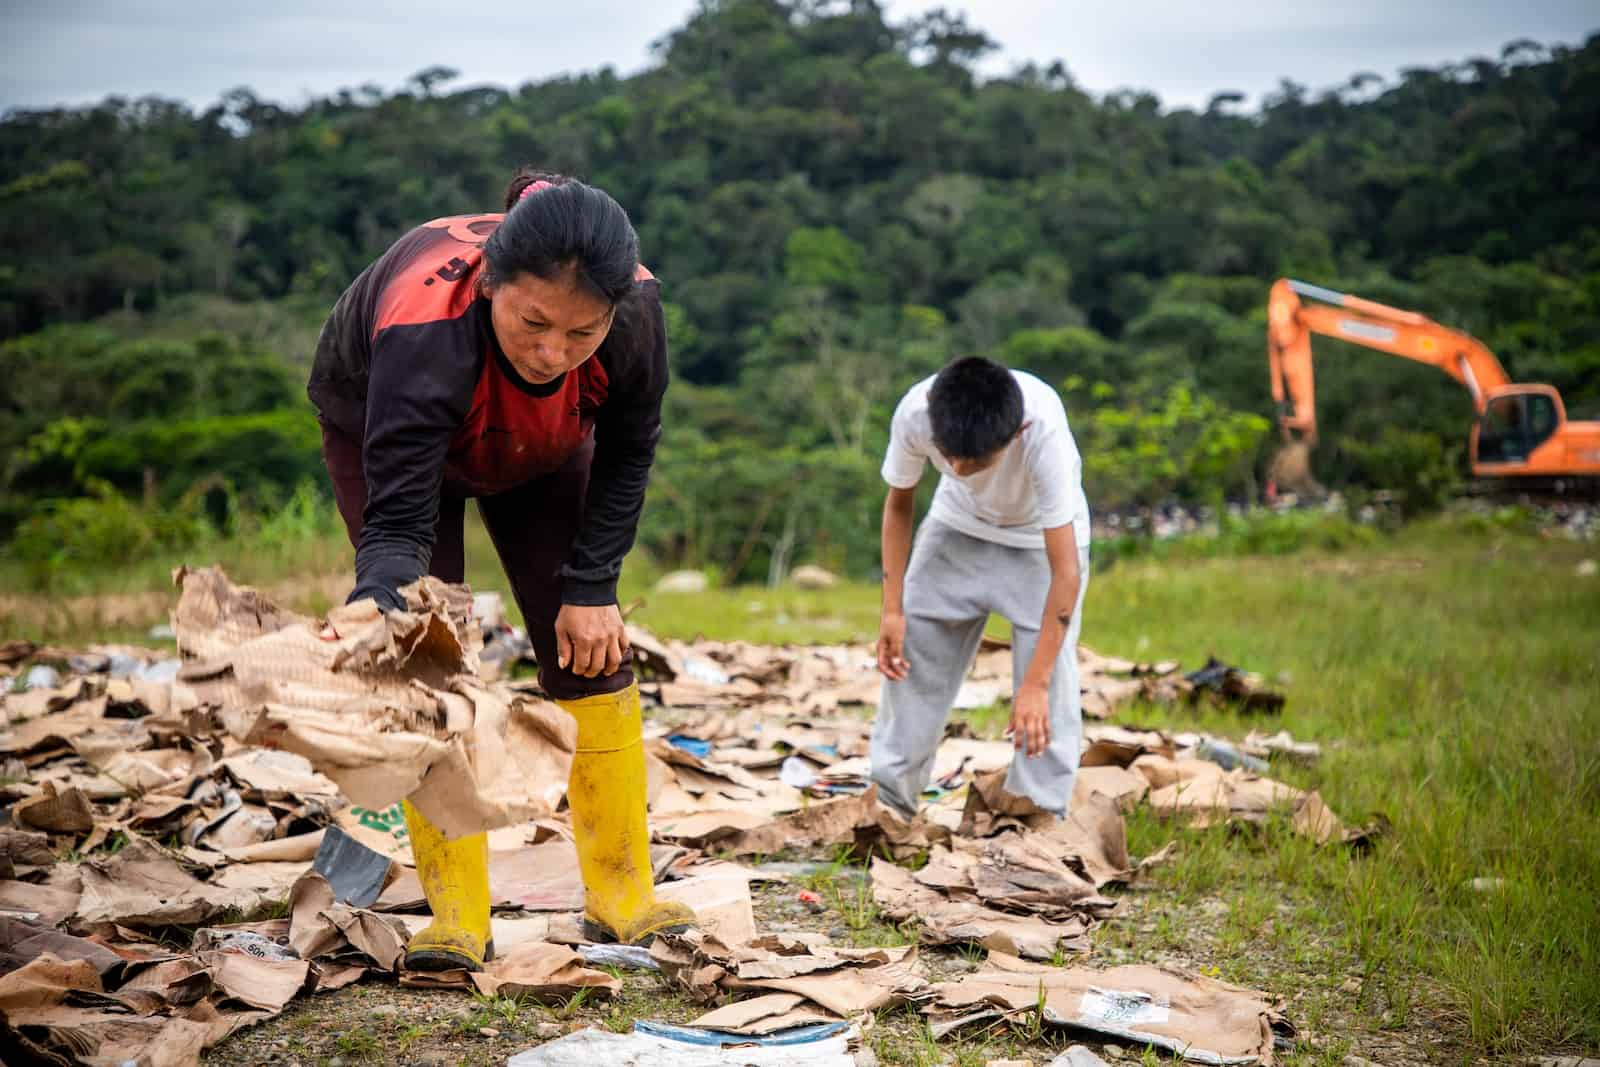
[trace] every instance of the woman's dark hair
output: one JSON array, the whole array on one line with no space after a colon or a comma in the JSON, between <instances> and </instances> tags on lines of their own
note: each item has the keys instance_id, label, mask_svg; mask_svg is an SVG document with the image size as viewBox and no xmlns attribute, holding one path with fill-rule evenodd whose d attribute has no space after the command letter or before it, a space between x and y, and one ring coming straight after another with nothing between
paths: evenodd
<instances>
[{"instance_id":1,"label":"woman's dark hair","mask_svg":"<svg viewBox=\"0 0 1600 1067\"><path fill-rule=\"evenodd\" d=\"M640 330L648 327L649 316L640 314L640 291L636 277L639 264L638 237L624 209L609 195L572 177L524 168L512 179L506 190L506 216L484 245L484 281L490 284L508 281L524 273L549 280L571 271L576 282L616 308L612 334L637 341ZM524 197L523 191L536 183L547 184Z\"/></svg>"},{"instance_id":2,"label":"woman's dark hair","mask_svg":"<svg viewBox=\"0 0 1600 1067\"><path fill-rule=\"evenodd\" d=\"M930 424L935 446L946 456L959 459L981 459L1004 447L1020 429L1024 416L1024 404L1021 390L1011 372L1001 364L979 357L966 357L955 360L940 371L931 387L928 399Z\"/></svg>"}]
</instances>

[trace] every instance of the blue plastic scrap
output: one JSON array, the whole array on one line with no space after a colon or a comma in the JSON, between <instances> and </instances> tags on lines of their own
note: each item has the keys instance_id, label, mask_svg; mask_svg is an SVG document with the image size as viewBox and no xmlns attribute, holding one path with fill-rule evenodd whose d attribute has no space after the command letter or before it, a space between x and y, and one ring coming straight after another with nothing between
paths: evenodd
<instances>
[{"instance_id":1,"label":"blue plastic scrap","mask_svg":"<svg viewBox=\"0 0 1600 1067\"><path fill-rule=\"evenodd\" d=\"M711 742L681 734L671 734L666 738L669 744L702 759L710 755L712 748Z\"/></svg>"}]
</instances>

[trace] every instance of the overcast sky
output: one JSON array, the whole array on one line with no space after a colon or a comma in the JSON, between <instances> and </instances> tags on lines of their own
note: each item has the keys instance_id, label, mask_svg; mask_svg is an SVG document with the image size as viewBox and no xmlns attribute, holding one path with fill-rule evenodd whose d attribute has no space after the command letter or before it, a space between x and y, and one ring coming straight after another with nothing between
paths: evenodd
<instances>
[{"instance_id":1,"label":"overcast sky","mask_svg":"<svg viewBox=\"0 0 1600 1067\"><path fill-rule=\"evenodd\" d=\"M266 98L294 106L310 96L371 82L392 90L418 70L437 63L461 70L461 84L509 85L609 65L627 74L650 62L649 44L684 21L696 0L577 0L573 3L385 0L275 0L237 5L195 0L0 0L0 110L93 102L108 95L176 97L203 108L229 89L244 84ZM1495 55L1513 38L1575 45L1600 27L1600 5L1593 0L1300 0L943 0L888 0L895 20L939 5L962 10L1002 46L984 67L999 74L1026 60L1063 61L1081 86L1096 93L1127 87L1154 90L1168 106L1201 106L1218 89L1243 90L1254 101L1286 76L1317 89L1341 84L1352 72L1371 70L1391 79L1404 66L1434 66L1476 55Z\"/></svg>"}]
</instances>

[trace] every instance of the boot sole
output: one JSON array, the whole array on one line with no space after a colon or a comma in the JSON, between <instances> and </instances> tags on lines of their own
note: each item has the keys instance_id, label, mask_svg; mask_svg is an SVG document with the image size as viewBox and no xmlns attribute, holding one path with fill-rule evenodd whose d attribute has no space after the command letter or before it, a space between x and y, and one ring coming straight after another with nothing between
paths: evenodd
<instances>
[{"instance_id":1,"label":"boot sole","mask_svg":"<svg viewBox=\"0 0 1600 1067\"><path fill-rule=\"evenodd\" d=\"M582 931L587 940L595 944L620 944L617 935L609 929L586 918L582 923ZM647 932L628 944L643 947L650 946L657 934L681 934L690 929L691 923L678 923Z\"/></svg>"},{"instance_id":2,"label":"boot sole","mask_svg":"<svg viewBox=\"0 0 1600 1067\"><path fill-rule=\"evenodd\" d=\"M430 947L406 952L404 959L404 969L422 972L436 972L463 969L474 973L483 971L483 965L494 960L494 943L492 937L487 944L482 962L477 961L465 953L441 947Z\"/></svg>"}]
</instances>

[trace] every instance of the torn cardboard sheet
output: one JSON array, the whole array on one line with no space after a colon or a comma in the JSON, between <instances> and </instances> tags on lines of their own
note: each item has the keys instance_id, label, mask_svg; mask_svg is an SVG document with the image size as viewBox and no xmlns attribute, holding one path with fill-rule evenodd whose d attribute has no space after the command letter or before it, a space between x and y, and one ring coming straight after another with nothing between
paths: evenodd
<instances>
[{"instance_id":1,"label":"torn cardboard sheet","mask_svg":"<svg viewBox=\"0 0 1600 1067\"><path fill-rule=\"evenodd\" d=\"M0 974L10 973L48 952L63 961L87 960L102 978L120 976L124 963L122 958L100 943L61 932L41 923L0 916Z\"/></svg>"},{"instance_id":2,"label":"torn cardboard sheet","mask_svg":"<svg viewBox=\"0 0 1600 1067\"><path fill-rule=\"evenodd\" d=\"M1233 821L1263 825L1274 811L1286 813L1294 831L1323 844L1362 837L1361 833L1350 834L1317 793L1303 791L1244 770L1226 771L1206 760L1167 760L1148 756L1136 761L1135 769L1145 775L1153 787L1146 801L1155 813L1164 817L1179 817L1198 827Z\"/></svg>"},{"instance_id":3,"label":"torn cardboard sheet","mask_svg":"<svg viewBox=\"0 0 1600 1067\"><path fill-rule=\"evenodd\" d=\"M467 989L485 996L500 995L542 1003L563 1002L587 989L593 995L610 996L621 990L621 981L606 972L587 967L579 954L568 946L537 941L524 941L501 953L497 942L497 956L480 972L468 972L463 969L432 972L401 971L401 985L418 988Z\"/></svg>"},{"instance_id":4,"label":"torn cardboard sheet","mask_svg":"<svg viewBox=\"0 0 1600 1067\"><path fill-rule=\"evenodd\" d=\"M926 866L914 873L875 858L869 870L874 898L887 915L899 921L918 920L922 939L930 943L976 942L994 950L1046 960L1059 952L1087 951L1087 929L1116 905L1097 891L1108 883L1126 880L1131 875L1123 818L1114 800L1094 792L1080 799L1066 820L1041 812L1029 801L1003 791L1004 771L978 775L970 791L960 834L931 849ZM975 830L991 836L973 837Z\"/></svg>"},{"instance_id":5,"label":"torn cardboard sheet","mask_svg":"<svg viewBox=\"0 0 1600 1067\"><path fill-rule=\"evenodd\" d=\"M1032 915L1010 914L969 899L961 899L919 882L910 871L875 857L869 870L873 899L887 917L898 922L918 921L918 940L928 944L953 944L976 943L993 950L1033 959L1049 960L1059 953L1086 953L1090 947L1088 934L1091 920L1081 913L1057 922Z\"/></svg>"},{"instance_id":6,"label":"torn cardboard sheet","mask_svg":"<svg viewBox=\"0 0 1600 1067\"><path fill-rule=\"evenodd\" d=\"M656 891L658 899L683 903L694 911L696 927L725 944L736 945L748 943L756 937L757 930L748 879L741 875L694 876L658 885Z\"/></svg>"},{"instance_id":7,"label":"torn cardboard sheet","mask_svg":"<svg viewBox=\"0 0 1600 1067\"><path fill-rule=\"evenodd\" d=\"M707 1013L692 1021L691 1026L737 1034L761 1036L800 1026L835 1021L837 1016L819 1009L798 993L773 993L735 1002Z\"/></svg>"},{"instance_id":8,"label":"torn cardboard sheet","mask_svg":"<svg viewBox=\"0 0 1600 1067\"><path fill-rule=\"evenodd\" d=\"M712 838L716 850L731 855L771 854L787 849L850 844L863 856L876 848L901 859L949 838L949 831L928 821L921 815L909 822L878 803L876 786L857 796L848 796L813 804L797 812L739 832Z\"/></svg>"},{"instance_id":9,"label":"torn cardboard sheet","mask_svg":"<svg viewBox=\"0 0 1600 1067\"><path fill-rule=\"evenodd\" d=\"M311 977L311 963L305 959L271 960L237 951L221 951L214 954L208 962L212 980L228 999L255 1009L277 1014L298 994L308 989Z\"/></svg>"},{"instance_id":10,"label":"torn cardboard sheet","mask_svg":"<svg viewBox=\"0 0 1600 1067\"><path fill-rule=\"evenodd\" d=\"M0 914L37 922L47 926L56 926L68 919L77 911L82 894L82 879L78 869L66 864L59 864L52 868L44 881L37 883L14 880L0 880Z\"/></svg>"},{"instance_id":11,"label":"torn cardboard sheet","mask_svg":"<svg viewBox=\"0 0 1600 1067\"><path fill-rule=\"evenodd\" d=\"M247 913L264 905L263 894L251 889L232 889L206 884L189 872L172 854L144 838L136 837L110 858L94 857L77 866L83 889L74 915L74 927L93 928L114 925L139 928L200 924L232 907Z\"/></svg>"},{"instance_id":12,"label":"torn cardboard sheet","mask_svg":"<svg viewBox=\"0 0 1600 1067\"><path fill-rule=\"evenodd\" d=\"M1042 1004L1044 1022L1090 1030L1124 1040L1154 1046L1198 1064L1272 1064L1275 1029L1287 1031L1287 1023L1267 995L1204 977L1139 964L1100 971L1084 968L1013 971L993 968L933 987L935 1002L926 1009L938 1033L985 1018L1034 1010Z\"/></svg>"},{"instance_id":13,"label":"torn cardboard sheet","mask_svg":"<svg viewBox=\"0 0 1600 1067\"><path fill-rule=\"evenodd\" d=\"M1088 802L1089 797L1096 794L1109 798L1123 811L1132 811L1149 792L1149 782L1138 774L1122 766L1082 766L1075 777L1072 809L1077 808Z\"/></svg>"},{"instance_id":14,"label":"torn cardboard sheet","mask_svg":"<svg viewBox=\"0 0 1600 1067\"><path fill-rule=\"evenodd\" d=\"M329 958L343 962L369 965L383 971L393 971L401 960L408 935L403 926L373 912L336 901L334 889L320 873L311 870L297 881L290 895L289 946L301 960Z\"/></svg>"},{"instance_id":15,"label":"torn cardboard sheet","mask_svg":"<svg viewBox=\"0 0 1600 1067\"><path fill-rule=\"evenodd\" d=\"M658 935L650 948L665 977L697 1001L708 1002L722 993L759 990L790 993L807 999L841 1018L918 998L928 984L917 972L915 946L865 950L842 949L779 935L765 936L733 948L693 928L683 935Z\"/></svg>"},{"instance_id":16,"label":"torn cardboard sheet","mask_svg":"<svg viewBox=\"0 0 1600 1067\"><path fill-rule=\"evenodd\" d=\"M172 620L180 650L190 658L179 676L202 703L215 705L230 734L244 744L270 746L303 756L356 804L378 810L406 798L451 837L515 823L541 813L523 788L507 789L501 775L514 773L505 743L514 704L474 679L482 633L470 621L471 598L464 588L425 578L403 589L407 611L383 613L368 601L336 608L323 623L284 612L251 590L233 585L218 569L178 569L174 578L182 592Z\"/></svg>"},{"instance_id":17,"label":"torn cardboard sheet","mask_svg":"<svg viewBox=\"0 0 1600 1067\"><path fill-rule=\"evenodd\" d=\"M80 836L91 832L95 825L94 815L88 798L79 788L71 787L59 791L54 783L46 783L41 794L18 802L11 809L11 818L19 828L54 834Z\"/></svg>"},{"instance_id":18,"label":"torn cardboard sheet","mask_svg":"<svg viewBox=\"0 0 1600 1067\"><path fill-rule=\"evenodd\" d=\"M127 994L107 992L93 965L86 960L65 961L47 952L19 969L0 977L0 1013L15 1043L6 1053L27 1052L32 1062L110 1064L137 1062L159 1067L191 1067L199 1062L200 1053L239 1027L262 1016L258 1013L221 1013L211 999L181 1005L171 1004L136 989Z\"/></svg>"},{"instance_id":19,"label":"torn cardboard sheet","mask_svg":"<svg viewBox=\"0 0 1600 1067\"><path fill-rule=\"evenodd\" d=\"M515 946L486 967L485 971L471 975L470 979L479 993L487 996L500 995L546 1002L567 1000L582 990L613 996L621 989L621 981L602 971L587 967L579 954L567 946L531 942Z\"/></svg>"}]
</instances>

